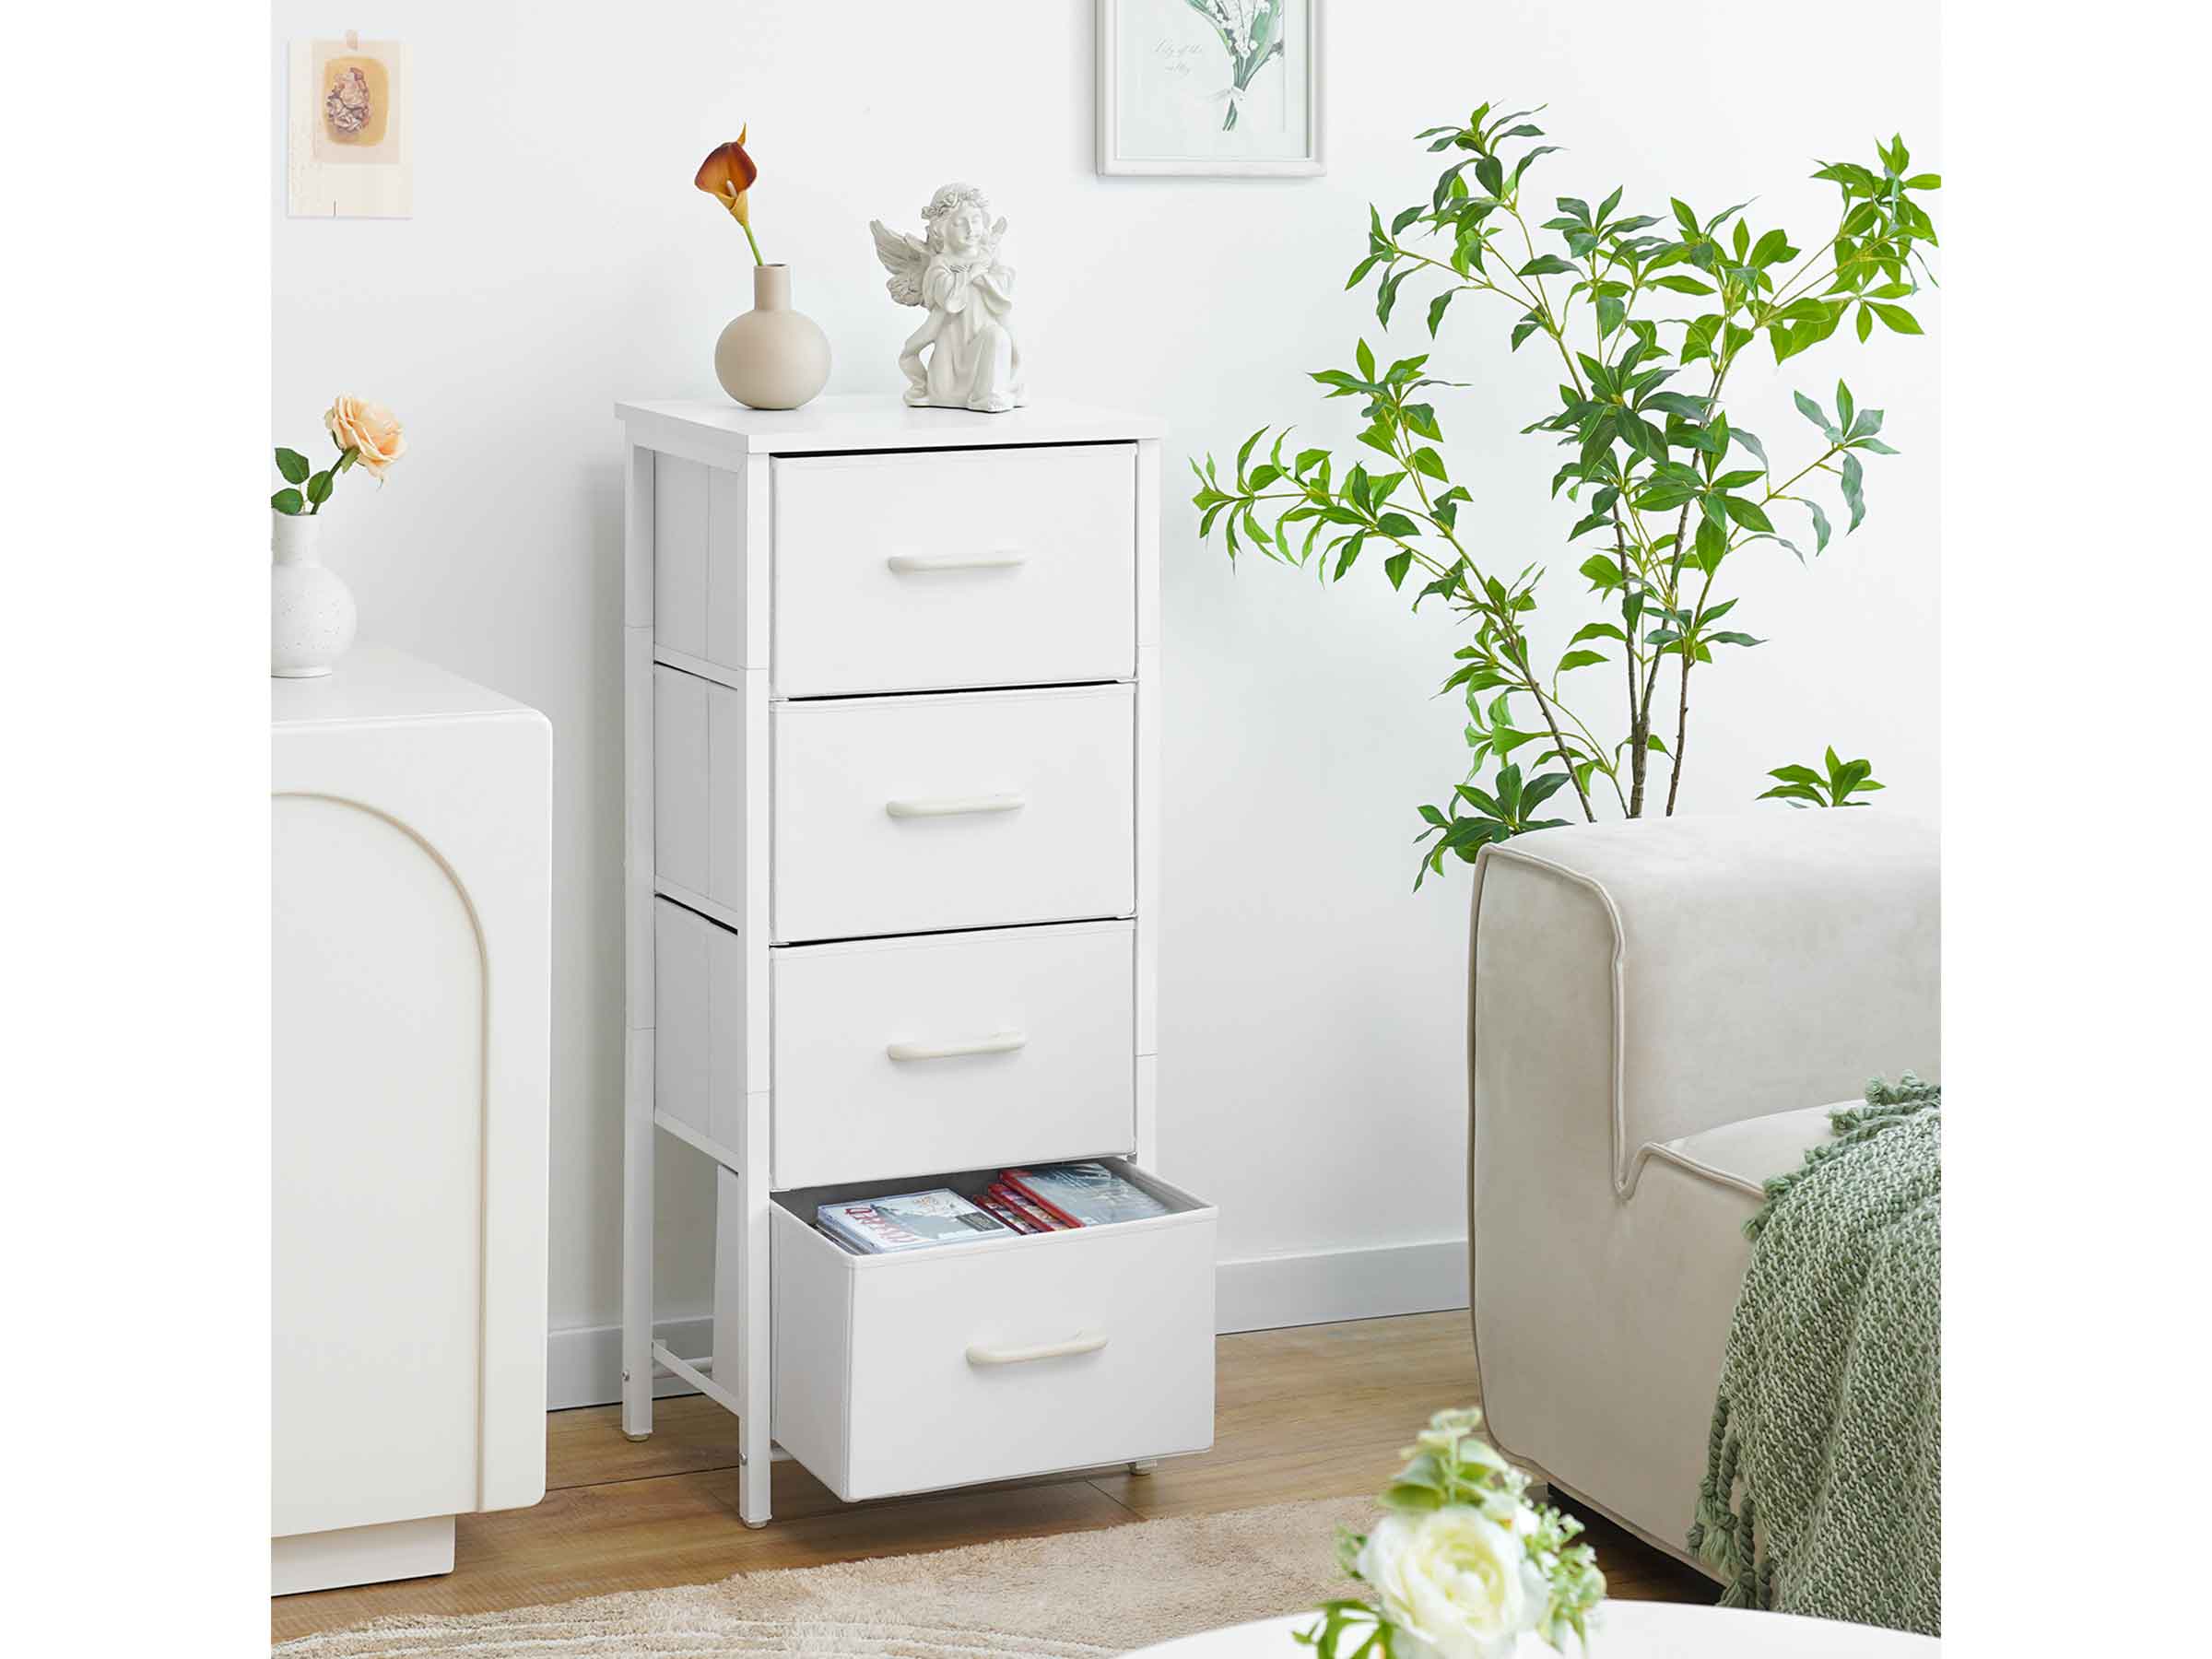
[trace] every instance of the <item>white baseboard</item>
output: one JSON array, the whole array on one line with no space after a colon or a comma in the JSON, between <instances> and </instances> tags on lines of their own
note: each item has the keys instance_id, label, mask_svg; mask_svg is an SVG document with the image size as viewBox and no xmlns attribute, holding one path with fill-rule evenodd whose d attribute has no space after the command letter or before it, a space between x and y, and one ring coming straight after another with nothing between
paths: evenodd
<instances>
[{"instance_id":1,"label":"white baseboard","mask_svg":"<svg viewBox=\"0 0 2212 1659\"><path fill-rule=\"evenodd\" d=\"M1468 1307L1467 1245L1464 1239L1229 1261L1218 1265L1216 1329L1225 1333L1459 1309Z\"/></svg>"},{"instance_id":2,"label":"white baseboard","mask_svg":"<svg viewBox=\"0 0 2212 1659\"><path fill-rule=\"evenodd\" d=\"M564 1328L549 1332L547 1347L547 1406L553 1410L617 1403L620 1398L622 1366L619 1324ZM679 1357L693 1359L709 1354L712 1348L712 1318L704 1314L657 1321L653 1335ZM655 1398L697 1392L677 1378L664 1377L655 1382Z\"/></svg>"},{"instance_id":3,"label":"white baseboard","mask_svg":"<svg viewBox=\"0 0 2212 1659\"><path fill-rule=\"evenodd\" d=\"M1226 1333L1459 1309L1468 1306L1466 1241L1459 1240L1226 1261L1218 1265L1216 1329ZM620 1327L602 1324L555 1330L548 1336L547 1392L549 1410L612 1403L620 1398ZM654 1335L680 1357L704 1356L712 1347L710 1317L696 1315L659 1321ZM694 1392L677 1379L663 1378L655 1384L656 1398Z\"/></svg>"}]
</instances>

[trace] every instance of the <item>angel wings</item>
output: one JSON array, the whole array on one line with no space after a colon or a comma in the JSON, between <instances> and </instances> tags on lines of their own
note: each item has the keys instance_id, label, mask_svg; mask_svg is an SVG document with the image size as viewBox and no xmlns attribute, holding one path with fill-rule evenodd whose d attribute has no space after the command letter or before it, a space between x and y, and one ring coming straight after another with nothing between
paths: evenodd
<instances>
[{"instance_id":1,"label":"angel wings","mask_svg":"<svg viewBox=\"0 0 2212 1659\"><path fill-rule=\"evenodd\" d=\"M919 307L924 305L921 280L930 256L923 239L889 229L879 220L869 221L877 257L890 276L886 288L891 298L901 305Z\"/></svg>"}]
</instances>

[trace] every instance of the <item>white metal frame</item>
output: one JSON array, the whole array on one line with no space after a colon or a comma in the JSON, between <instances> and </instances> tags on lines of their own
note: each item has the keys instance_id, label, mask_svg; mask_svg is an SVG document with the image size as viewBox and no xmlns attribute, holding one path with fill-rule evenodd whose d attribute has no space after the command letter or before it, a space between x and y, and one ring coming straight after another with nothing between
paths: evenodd
<instances>
[{"instance_id":1,"label":"white metal frame","mask_svg":"<svg viewBox=\"0 0 2212 1659\"><path fill-rule=\"evenodd\" d=\"M1113 46L1124 0L1096 0L1096 171L1106 176L1309 177L1325 174L1324 148L1324 68L1325 0L1308 0L1306 102L1309 151L1304 157L1279 159L1223 159L1205 158L1133 159L1121 156L1118 113L1118 67Z\"/></svg>"},{"instance_id":2,"label":"white metal frame","mask_svg":"<svg viewBox=\"0 0 2212 1659\"><path fill-rule=\"evenodd\" d=\"M848 431L826 398L777 434L778 418L724 407L712 418L669 404L619 406L626 425L624 571L626 1018L621 1427L633 1441L651 1435L655 1375L677 1377L739 1418L740 1517L751 1528L769 1522L771 1462L787 1454L772 1443L769 1027L770 593L771 467L774 453L961 449L994 443L1129 442L1135 451L1136 664L1136 879L1133 1154L1141 1168L1155 1164L1159 635L1158 551L1160 495L1159 427L1147 421L1110 429L1088 411L1036 412L950 427L878 412L860 398ZM744 694L744 908L742 914L655 877L654 700L656 665L708 677ZM738 1144L727 1144L655 1109L654 906L657 895L674 899L739 934L746 982L745 1100ZM655 472L661 453L717 468L716 488L743 500L745 550L742 603L745 668L708 662L655 643ZM653 1338L654 1166L660 1132L718 1165L713 1355L690 1361ZM995 800L889 804L924 810L997 810Z\"/></svg>"}]
</instances>

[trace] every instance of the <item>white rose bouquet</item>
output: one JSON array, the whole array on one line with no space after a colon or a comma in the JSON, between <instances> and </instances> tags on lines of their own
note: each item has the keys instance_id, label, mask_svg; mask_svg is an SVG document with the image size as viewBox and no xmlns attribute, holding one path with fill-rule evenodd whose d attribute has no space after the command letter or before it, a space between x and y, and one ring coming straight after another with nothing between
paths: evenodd
<instances>
[{"instance_id":1,"label":"white rose bouquet","mask_svg":"<svg viewBox=\"0 0 2212 1659\"><path fill-rule=\"evenodd\" d=\"M1343 1533L1338 1550L1347 1574L1369 1588L1373 1599L1349 1598L1324 1604L1322 1623L1297 1637L1324 1659L1505 1659L1528 1632L1561 1651L1571 1631L1586 1645L1591 1616L1605 1594L1605 1581L1589 1546L1572 1542L1582 1524L1525 1498L1529 1479L1476 1434L1482 1413L1468 1408L1438 1413L1406 1454L1410 1460L1379 1499L1387 1512L1369 1534Z\"/></svg>"}]
</instances>

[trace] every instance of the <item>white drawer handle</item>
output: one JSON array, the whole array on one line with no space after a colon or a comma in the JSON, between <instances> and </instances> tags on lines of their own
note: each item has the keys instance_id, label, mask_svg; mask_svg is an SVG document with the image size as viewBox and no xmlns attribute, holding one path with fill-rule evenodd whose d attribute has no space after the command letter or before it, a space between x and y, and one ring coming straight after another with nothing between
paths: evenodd
<instances>
[{"instance_id":1,"label":"white drawer handle","mask_svg":"<svg viewBox=\"0 0 2212 1659\"><path fill-rule=\"evenodd\" d=\"M939 1044L892 1042L887 1046L887 1053L891 1060L898 1062L925 1061L964 1056L1003 1053L1019 1050L1026 1046L1026 1032L1009 1030L974 1040Z\"/></svg>"},{"instance_id":2,"label":"white drawer handle","mask_svg":"<svg viewBox=\"0 0 2212 1659\"><path fill-rule=\"evenodd\" d=\"M1102 1334L1080 1335L1062 1342L1030 1347L991 1347L979 1345L969 1347L966 1351L967 1361L973 1367L992 1367L1024 1363L1087 1354L1103 1349L1108 1344L1108 1335Z\"/></svg>"},{"instance_id":3,"label":"white drawer handle","mask_svg":"<svg viewBox=\"0 0 2212 1659\"><path fill-rule=\"evenodd\" d=\"M1018 794L1004 793L965 797L930 797L888 801L885 806L886 814L894 818L909 818L999 813L1019 810L1026 805L1026 797Z\"/></svg>"},{"instance_id":4,"label":"white drawer handle","mask_svg":"<svg viewBox=\"0 0 2212 1659\"><path fill-rule=\"evenodd\" d=\"M978 554L936 556L894 555L886 559L888 570L900 574L924 574L943 572L1015 569L1027 564L1027 556L1018 554Z\"/></svg>"}]
</instances>

